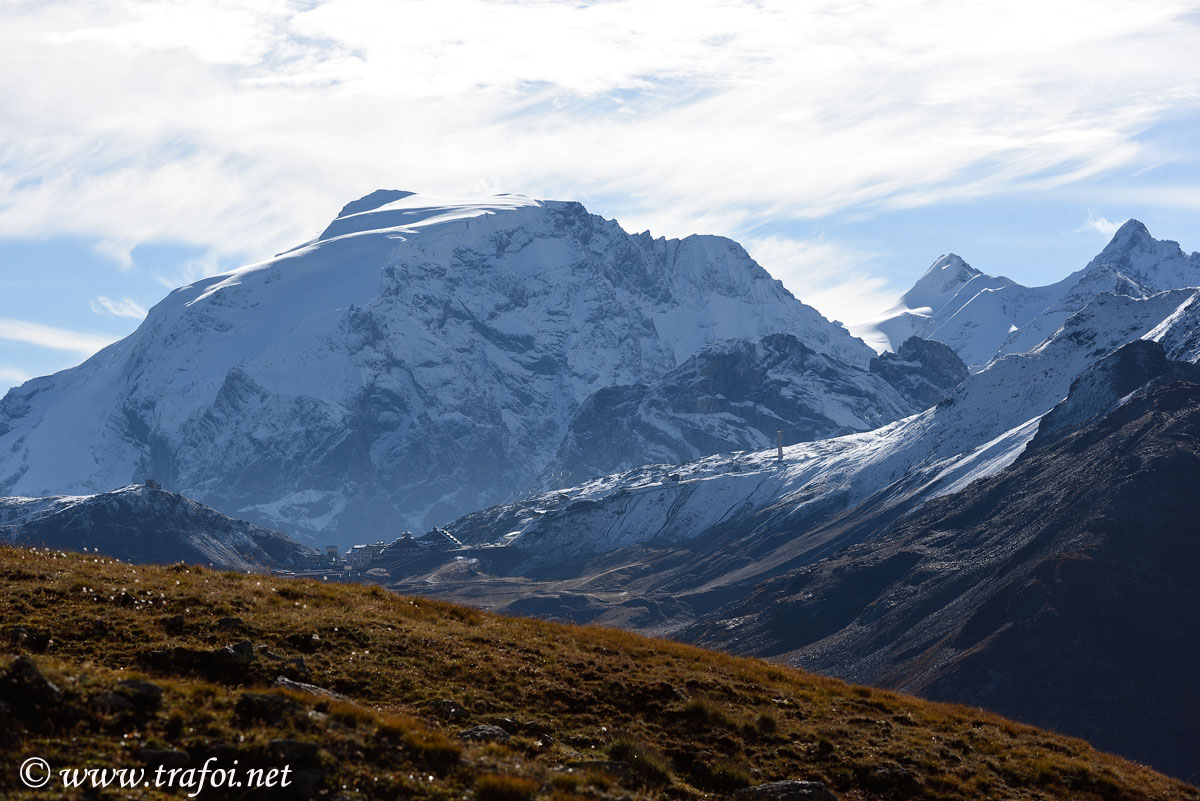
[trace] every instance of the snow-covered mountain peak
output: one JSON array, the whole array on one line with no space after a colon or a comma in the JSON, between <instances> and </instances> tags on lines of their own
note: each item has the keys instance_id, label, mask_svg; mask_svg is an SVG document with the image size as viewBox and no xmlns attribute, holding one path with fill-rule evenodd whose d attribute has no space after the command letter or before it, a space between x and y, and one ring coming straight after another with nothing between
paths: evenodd
<instances>
[{"instance_id":1,"label":"snow-covered mountain peak","mask_svg":"<svg viewBox=\"0 0 1200 801\"><path fill-rule=\"evenodd\" d=\"M958 255L951 253L939 257L913 286L901 299L905 307L910 310L927 309L931 312L935 312L958 291L973 278L983 274L978 270L972 267Z\"/></svg>"},{"instance_id":2,"label":"snow-covered mountain peak","mask_svg":"<svg viewBox=\"0 0 1200 801\"><path fill-rule=\"evenodd\" d=\"M627 234L616 221L591 214L580 203L504 195L456 200L382 190L350 203L320 237L272 259L182 287L155 306L136 332L74 369L26 384L0 400L0 494L93 493L147 474L236 516L328 542L388 537L500 501L529 486L549 461L583 399L602 387L653 382L715 341L788 333L814 351L865 369L874 353L865 344L799 301L732 240L711 235L669 239Z\"/></svg>"},{"instance_id":3,"label":"snow-covered mountain peak","mask_svg":"<svg viewBox=\"0 0 1200 801\"><path fill-rule=\"evenodd\" d=\"M1176 241L1156 240L1141 222L1131 219L1118 229L1106 247L1083 268L1050 285L1029 288L1005 278L988 276L974 269L952 254L940 258L883 318L863 328L863 334L874 342L883 339L893 351L911 334L950 345L974 372L983 368L992 358L1031 350L1057 330L1070 317L1104 292L1139 298L1168 290L1200 286L1200 252L1186 256Z\"/></svg>"},{"instance_id":4,"label":"snow-covered mountain peak","mask_svg":"<svg viewBox=\"0 0 1200 801\"><path fill-rule=\"evenodd\" d=\"M1186 287L1200 287L1200 253L1185 254L1177 241L1154 239L1144 225L1133 218L1117 230L1108 244L1085 268L1072 293L1086 295L1109 290L1134 297L1149 295L1168 289L1178 289Z\"/></svg>"},{"instance_id":5,"label":"snow-covered mountain peak","mask_svg":"<svg viewBox=\"0 0 1200 801\"><path fill-rule=\"evenodd\" d=\"M336 217L341 218L364 212L372 211L384 205L418 193L404 190L378 189L358 199L347 203Z\"/></svg>"},{"instance_id":6,"label":"snow-covered mountain peak","mask_svg":"<svg viewBox=\"0 0 1200 801\"><path fill-rule=\"evenodd\" d=\"M460 198L446 198L398 190L379 190L346 205L320 236L318 242L348 235L370 232L388 232L403 236L416 234L438 225L527 208L545 206L541 202L519 194L502 194L482 197Z\"/></svg>"},{"instance_id":7,"label":"snow-covered mountain peak","mask_svg":"<svg viewBox=\"0 0 1200 801\"><path fill-rule=\"evenodd\" d=\"M952 253L938 258L917 281L882 318L864 327L864 335L873 341L885 343L888 350L897 351L908 338L915 335L925 339L934 339L951 346L969 366L979 367L988 360L1013 324L1001 298L1015 283L1008 278L988 275L972 267L959 256ZM978 299L984 299L984 305L994 306L983 327L985 336L980 337L979 323L959 314L962 309Z\"/></svg>"},{"instance_id":8,"label":"snow-covered mountain peak","mask_svg":"<svg viewBox=\"0 0 1200 801\"><path fill-rule=\"evenodd\" d=\"M1144 248L1148 246L1153 246L1156 242L1145 225L1141 222L1131 218L1117 229L1109 243L1101 253L1100 257L1121 253L1134 248Z\"/></svg>"},{"instance_id":9,"label":"snow-covered mountain peak","mask_svg":"<svg viewBox=\"0 0 1200 801\"><path fill-rule=\"evenodd\" d=\"M1132 294L1145 294L1174 288L1200 286L1200 253L1194 253L1189 257L1174 240L1156 240L1141 222L1131 218L1118 229L1109 243L1085 268L1085 279L1092 274L1115 275L1133 284Z\"/></svg>"}]
</instances>

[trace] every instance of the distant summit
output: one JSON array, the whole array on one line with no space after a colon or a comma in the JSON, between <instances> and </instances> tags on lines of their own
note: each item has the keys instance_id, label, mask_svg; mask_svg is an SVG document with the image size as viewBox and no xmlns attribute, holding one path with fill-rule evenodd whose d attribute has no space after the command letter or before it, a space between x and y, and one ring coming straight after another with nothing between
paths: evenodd
<instances>
[{"instance_id":1,"label":"distant summit","mask_svg":"<svg viewBox=\"0 0 1200 801\"><path fill-rule=\"evenodd\" d=\"M1120 276L1131 282L1143 294L1187 286L1200 286L1200 253L1185 254L1176 241L1155 239L1141 222L1131 219L1118 229L1109 243L1085 268L1086 273Z\"/></svg>"},{"instance_id":2,"label":"distant summit","mask_svg":"<svg viewBox=\"0 0 1200 801\"><path fill-rule=\"evenodd\" d=\"M984 332L978 331L979 321L958 314L965 306L982 293L1017 286L1010 279L987 275L972 267L956 254L947 254L938 258L900 299L897 305L872 326L887 344L887 349L895 352L912 336L940 341L954 348L966 364L976 368L986 361L1008 332L1011 323L1002 327L995 325L986 327Z\"/></svg>"},{"instance_id":3,"label":"distant summit","mask_svg":"<svg viewBox=\"0 0 1200 801\"><path fill-rule=\"evenodd\" d=\"M1117 229L1109 243L1102 252L1100 256L1117 252L1121 252L1140 245L1146 245L1153 246L1156 242L1145 225L1141 222L1131 218Z\"/></svg>"},{"instance_id":4,"label":"distant summit","mask_svg":"<svg viewBox=\"0 0 1200 801\"><path fill-rule=\"evenodd\" d=\"M931 313L938 310L968 283L974 278L983 274L968 264L958 255L951 253L940 257L933 263L911 289L902 296L901 301L910 310L929 309Z\"/></svg>"},{"instance_id":5,"label":"distant summit","mask_svg":"<svg viewBox=\"0 0 1200 801\"><path fill-rule=\"evenodd\" d=\"M1039 287L1025 287L1006 278L984 275L953 254L940 257L885 316L867 327L894 350L911 334L949 344L974 371L979 369L996 356L1027 351L1036 346L1101 292L1111 292L1138 298L1166 290L1200 286L1200 254L1185 255L1176 242L1154 239L1143 223L1132 219L1121 225L1105 248L1082 269L1053 284Z\"/></svg>"}]
</instances>

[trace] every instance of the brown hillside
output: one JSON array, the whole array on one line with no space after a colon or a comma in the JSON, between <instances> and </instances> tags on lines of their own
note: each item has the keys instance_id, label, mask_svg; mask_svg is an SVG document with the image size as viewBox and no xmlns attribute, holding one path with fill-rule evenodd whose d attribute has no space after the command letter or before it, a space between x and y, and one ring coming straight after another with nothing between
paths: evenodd
<instances>
[{"instance_id":1,"label":"brown hillside","mask_svg":"<svg viewBox=\"0 0 1200 801\"><path fill-rule=\"evenodd\" d=\"M283 580L190 568L137 566L75 554L2 548L0 610L3 651L33 658L0 657L0 794L5 798L60 798L63 790L26 791L17 780L19 764L34 754L56 767L199 766L209 757L246 766L291 765L294 782L285 793L205 791L201 799L321 797L347 799L431 798L523 801L527 799L698 798L785 778L823 782L842 799L1200 799L1200 791L1072 740L966 707L929 703L768 664L612 630L507 618L367 587ZM280 675L347 696L340 701L297 688L271 688ZM186 798L141 788L100 793L93 798Z\"/></svg>"}]
</instances>

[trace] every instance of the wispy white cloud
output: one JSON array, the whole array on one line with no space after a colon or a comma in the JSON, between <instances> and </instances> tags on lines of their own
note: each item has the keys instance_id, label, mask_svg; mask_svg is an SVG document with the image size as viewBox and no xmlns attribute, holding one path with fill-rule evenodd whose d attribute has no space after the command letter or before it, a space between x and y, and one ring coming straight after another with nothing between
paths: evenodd
<instances>
[{"instance_id":1,"label":"wispy white cloud","mask_svg":"<svg viewBox=\"0 0 1200 801\"><path fill-rule=\"evenodd\" d=\"M162 51L184 51L204 62L219 65L251 66L266 57L279 38L278 28L295 10L295 4L283 2L223 3L165 0L165 2L128 2L109 4L104 8L92 9L91 26L47 34L47 40L54 44L101 43L119 48L130 47Z\"/></svg>"},{"instance_id":2,"label":"wispy white cloud","mask_svg":"<svg viewBox=\"0 0 1200 801\"><path fill-rule=\"evenodd\" d=\"M1111 238L1120 226L1121 222L1109 220L1105 217L1098 214L1093 210L1089 210L1087 219L1076 231L1080 232L1089 231L1094 231L1107 238Z\"/></svg>"},{"instance_id":3,"label":"wispy white cloud","mask_svg":"<svg viewBox=\"0 0 1200 801\"><path fill-rule=\"evenodd\" d=\"M1100 200L1120 207L1133 208L1142 208L1151 207L1180 209L1192 212L1200 211L1200 186L1193 184L1165 184L1160 183L1140 186L1107 188L1101 191Z\"/></svg>"},{"instance_id":4,"label":"wispy white cloud","mask_svg":"<svg viewBox=\"0 0 1200 801\"><path fill-rule=\"evenodd\" d=\"M22 320L7 318L0 318L0 340L8 340L50 349L68 351L84 356L89 356L115 341L119 337L79 332Z\"/></svg>"},{"instance_id":5,"label":"wispy white cloud","mask_svg":"<svg viewBox=\"0 0 1200 801\"><path fill-rule=\"evenodd\" d=\"M212 248L216 255L261 257L312 236L344 201L384 185L452 195L500 190L577 199L633 228L671 235L704 232L751 236L761 219L811 219L838 212L860 214L1008 191L1049 188L1171 156L1140 135L1166 114L1199 107L1194 3L1163 0L1129 14L1127 4L1110 0L950 2L728 2L724 0L620 0L588 4L544 0L264 1L125 0L117 4L39 3L8 5L0 14L0 71L22 79L0 83L0 236L78 235L94 239L120 265L139 242L178 242Z\"/></svg>"},{"instance_id":6,"label":"wispy white cloud","mask_svg":"<svg viewBox=\"0 0 1200 801\"><path fill-rule=\"evenodd\" d=\"M33 377L23 370L0 365L0 387L18 385L28 380Z\"/></svg>"},{"instance_id":7,"label":"wispy white cloud","mask_svg":"<svg viewBox=\"0 0 1200 801\"><path fill-rule=\"evenodd\" d=\"M783 283L794 295L821 311L826 317L842 321L853 330L857 323L875 318L895 304L899 293L887 280L872 273L874 255L854 247L823 239L802 240L776 235L749 240L746 244L749 252L755 260Z\"/></svg>"},{"instance_id":8,"label":"wispy white cloud","mask_svg":"<svg viewBox=\"0 0 1200 801\"><path fill-rule=\"evenodd\" d=\"M138 242L133 236L119 234L115 236L109 236L101 235L93 246L94 252L114 263L122 270L128 270L133 267L134 262L132 251Z\"/></svg>"},{"instance_id":9,"label":"wispy white cloud","mask_svg":"<svg viewBox=\"0 0 1200 801\"><path fill-rule=\"evenodd\" d=\"M190 284L203 278L227 271L237 266L228 264L221 256L217 250L213 249L198 257L184 261L167 270L156 270L151 274L155 282L166 289L173 289Z\"/></svg>"},{"instance_id":10,"label":"wispy white cloud","mask_svg":"<svg viewBox=\"0 0 1200 801\"><path fill-rule=\"evenodd\" d=\"M146 308L136 301L130 298L124 298L112 299L103 295L98 295L91 302L91 308L94 313L103 315L140 320L144 319L147 314Z\"/></svg>"}]
</instances>

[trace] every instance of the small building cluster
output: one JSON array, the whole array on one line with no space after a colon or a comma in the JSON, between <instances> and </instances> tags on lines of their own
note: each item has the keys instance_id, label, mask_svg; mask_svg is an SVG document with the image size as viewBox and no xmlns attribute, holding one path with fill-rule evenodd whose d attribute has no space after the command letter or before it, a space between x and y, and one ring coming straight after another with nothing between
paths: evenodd
<instances>
[{"instance_id":1,"label":"small building cluster","mask_svg":"<svg viewBox=\"0 0 1200 801\"><path fill-rule=\"evenodd\" d=\"M388 545L382 541L371 544L360 544L352 546L347 552L345 559L348 568L354 570L364 570L369 568L374 560L384 552ZM406 532L407 537L411 538L411 534Z\"/></svg>"}]
</instances>

